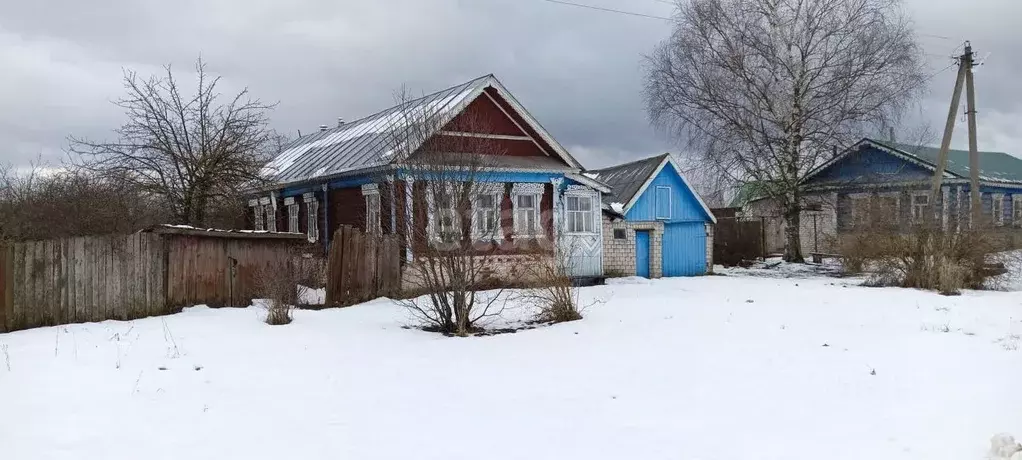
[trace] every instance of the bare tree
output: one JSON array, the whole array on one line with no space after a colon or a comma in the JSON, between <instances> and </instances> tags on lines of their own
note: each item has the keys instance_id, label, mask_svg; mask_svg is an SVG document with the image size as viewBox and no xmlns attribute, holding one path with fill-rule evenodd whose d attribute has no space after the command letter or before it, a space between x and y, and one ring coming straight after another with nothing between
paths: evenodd
<instances>
[{"instance_id":1,"label":"bare tree","mask_svg":"<svg viewBox=\"0 0 1022 460\"><path fill-rule=\"evenodd\" d=\"M733 173L735 180L760 182L763 191L777 203L786 221L786 261L802 261L799 231L804 177L811 169L832 156L833 148L847 146L868 131L892 124L922 89L923 75L920 49L899 0L695 0L679 2L673 35L659 45L648 59L645 96L652 121L687 142L720 172Z\"/></svg>"},{"instance_id":2,"label":"bare tree","mask_svg":"<svg viewBox=\"0 0 1022 460\"><path fill-rule=\"evenodd\" d=\"M405 181L413 183L412 194L403 198L415 202L415 212L409 229L413 255L405 274L425 297L403 302L412 315L431 329L450 334L465 335L477 330L486 321L501 315L507 300L503 289L508 278L515 278L514 267L496 262L498 255L525 251L550 252L549 239L512 240L505 237L503 223L511 220L502 206L511 186L500 181L494 168L507 156L506 148L496 139L470 134L494 134L492 121L485 117L464 112L456 117L452 101L412 100L405 91L400 94L401 103L389 142ZM537 211L522 232L544 232L538 211L540 202L531 203Z\"/></svg>"},{"instance_id":3,"label":"bare tree","mask_svg":"<svg viewBox=\"0 0 1022 460\"><path fill-rule=\"evenodd\" d=\"M206 223L210 207L219 202L238 200L237 189L260 179L259 171L279 143L277 134L268 127L267 113L274 106L249 97L247 88L223 102L218 87L221 77L209 75L201 58L194 64L197 83L193 96L184 94L170 66L165 67L165 75L143 78L133 71L126 69L123 80L127 95L114 103L126 113L127 121L115 131L118 139L109 143L74 137L70 137L70 151L83 157L82 166L98 173L126 180L146 192L163 197L177 222L200 226Z\"/></svg>"}]
</instances>

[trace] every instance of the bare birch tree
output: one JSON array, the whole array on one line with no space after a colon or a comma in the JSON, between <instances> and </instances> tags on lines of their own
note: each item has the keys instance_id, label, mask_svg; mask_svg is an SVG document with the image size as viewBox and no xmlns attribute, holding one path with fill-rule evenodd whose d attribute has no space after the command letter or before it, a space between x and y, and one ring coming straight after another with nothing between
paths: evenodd
<instances>
[{"instance_id":1,"label":"bare birch tree","mask_svg":"<svg viewBox=\"0 0 1022 460\"><path fill-rule=\"evenodd\" d=\"M680 0L673 33L648 57L645 96L652 121L685 142L717 171L734 173L736 181L757 181L766 195L777 203L786 223L786 261L802 261L799 230L804 178L811 169L831 157L834 148L846 147L872 130L892 124L923 88L922 54L899 0Z\"/></svg>"},{"instance_id":2,"label":"bare birch tree","mask_svg":"<svg viewBox=\"0 0 1022 460\"><path fill-rule=\"evenodd\" d=\"M210 207L231 200L239 200L237 193L240 187L260 179L258 172L279 145L279 136L268 127L268 112L274 106L251 98L246 88L222 101L219 87L220 77L209 74L200 58L195 65L196 85L194 94L188 95L180 86L170 66L165 66L165 75L144 78L129 69L124 72L123 82L127 95L114 103L125 111L128 120L115 131L117 139L113 141L97 141L71 136L70 151L82 156L82 166L98 173L127 180L145 192L161 196L167 202L177 223L204 226Z\"/></svg>"},{"instance_id":3,"label":"bare birch tree","mask_svg":"<svg viewBox=\"0 0 1022 460\"><path fill-rule=\"evenodd\" d=\"M395 129L391 131L389 143L404 179L414 184L412 194L404 199L413 201L415 210L409 230L413 256L406 273L418 290L426 294L424 298L403 302L414 317L431 329L450 334L465 335L477 330L487 320L500 316L507 301L501 277L516 276L497 263L497 257L512 248L516 251L549 251L549 237L528 241L513 241L505 237L503 222L510 220L503 206L510 185L500 181L494 169L508 153L500 140L477 135L492 133L493 125L487 117L464 112L459 117L452 108L455 102L443 99L433 101L413 100L403 91ZM530 224L533 232L543 231L538 211L540 204L537 199L534 205L537 212Z\"/></svg>"}]
</instances>

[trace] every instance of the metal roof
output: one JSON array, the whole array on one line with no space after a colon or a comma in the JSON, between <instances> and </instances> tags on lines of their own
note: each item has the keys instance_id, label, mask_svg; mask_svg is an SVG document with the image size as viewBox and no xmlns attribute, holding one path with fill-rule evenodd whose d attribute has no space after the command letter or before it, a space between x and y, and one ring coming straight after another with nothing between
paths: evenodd
<instances>
[{"instance_id":1,"label":"metal roof","mask_svg":"<svg viewBox=\"0 0 1022 460\"><path fill-rule=\"evenodd\" d=\"M613 190L612 194L605 194L602 199L608 205L614 202L625 204L629 203L642 186L669 154L665 153L660 155L606 168L587 171L585 175L608 185Z\"/></svg>"},{"instance_id":2,"label":"metal roof","mask_svg":"<svg viewBox=\"0 0 1022 460\"><path fill-rule=\"evenodd\" d=\"M296 183L389 165L404 158L397 158L402 153L414 152L426 139L416 139L422 134L429 138L429 133L411 133L407 123L429 117L442 117L439 122L427 127L435 129L452 119L487 88L493 87L526 122L553 150L569 167L559 164L558 168L579 169L578 163L518 102L493 75L487 75L464 83L390 108L370 116L335 127L304 136L287 145L281 153L265 165L261 172L262 178L280 185ZM523 166L547 168L558 161L548 157L550 161L530 160L533 164ZM398 153L393 148L399 142L416 142L420 145L403 145ZM510 158L507 162L518 161Z\"/></svg>"},{"instance_id":3,"label":"metal roof","mask_svg":"<svg viewBox=\"0 0 1022 460\"><path fill-rule=\"evenodd\" d=\"M406 122L417 113L441 116L456 111L476 89L481 90L493 77L488 75L390 108L370 116L329 129L301 137L290 144L276 157L265 165L261 172L264 178L281 184L299 182L346 172L390 164L395 160L393 148L395 140L402 139L402 130L407 129ZM407 151L411 151L419 146L408 146Z\"/></svg>"},{"instance_id":4,"label":"metal roof","mask_svg":"<svg viewBox=\"0 0 1022 460\"><path fill-rule=\"evenodd\" d=\"M1003 152L979 151L980 179L984 181L1022 183L1022 159ZM906 144L868 139L872 143L913 156L931 165L936 165L939 157L939 148L935 147ZM969 157L968 150L949 149L948 155L947 171L963 178L970 178Z\"/></svg>"}]
</instances>

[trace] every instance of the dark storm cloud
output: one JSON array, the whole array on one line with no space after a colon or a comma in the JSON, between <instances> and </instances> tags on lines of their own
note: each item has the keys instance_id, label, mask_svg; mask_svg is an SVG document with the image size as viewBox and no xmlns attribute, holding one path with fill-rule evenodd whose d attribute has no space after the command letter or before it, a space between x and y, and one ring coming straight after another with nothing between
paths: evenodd
<instances>
[{"instance_id":1,"label":"dark storm cloud","mask_svg":"<svg viewBox=\"0 0 1022 460\"><path fill-rule=\"evenodd\" d=\"M416 92L428 92L493 72L551 132L586 165L595 167L676 148L649 127L640 94L642 56L671 31L667 22L588 10L536 0L242 1L238 0L169 2L123 0L18 2L2 0L0 38L0 160L24 164L40 153L52 161L59 160L65 136L71 134L104 137L120 122L120 114L108 101L119 96L122 67L152 73L168 62L184 73L200 53L231 89L248 86L254 96L280 104L272 115L274 126L283 132L309 131L340 116L353 119L392 105L395 91L403 85ZM921 32L949 36L954 40L921 38L929 54L949 54L961 38L971 38L981 53L992 52L978 77L983 147L1022 152L1022 133L1016 121L1021 110L1014 81L1022 59L1019 32L1011 21L1020 7L1012 0L967 2L914 0L911 6ZM948 70L933 79L933 89L915 118L939 124L944 115L954 73ZM584 0L585 3L662 16L670 16L673 7L659 0ZM947 64L933 56L934 71Z\"/></svg>"}]
</instances>

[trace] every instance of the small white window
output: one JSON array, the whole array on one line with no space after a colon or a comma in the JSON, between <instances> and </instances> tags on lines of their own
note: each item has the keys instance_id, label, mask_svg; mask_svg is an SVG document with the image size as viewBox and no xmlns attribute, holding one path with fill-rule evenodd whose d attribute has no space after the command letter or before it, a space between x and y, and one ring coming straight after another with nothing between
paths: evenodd
<instances>
[{"instance_id":1,"label":"small white window","mask_svg":"<svg viewBox=\"0 0 1022 460\"><path fill-rule=\"evenodd\" d=\"M914 223L924 223L928 217L927 214L931 212L930 194L925 193L917 193L912 196L912 219Z\"/></svg>"},{"instance_id":2,"label":"small white window","mask_svg":"<svg viewBox=\"0 0 1022 460\"><path fill-rule=\"evenodd\" d=\"M365 198L366 233L373 235L382 235L381 216L381 205L378 184L367 184L362 186L362 191Z\"/></svg>"},{"instance_id":3,"label":"small white window","mask_svg":"<svg viewBox=\"0 0 1022 460\"><path fill-rule=\"evenodd\" d=\"M655 201L654 205L655 209L655 219L671 219L671 187L667 186L655 186L655 196L654 194Z\"/></svg>"},{"instance_id":4,"label":"small white window","mask_svg":"<svg viewBox=\"0 0 1022 460\"><path fill-rule=\"evenodd\" d=\"M992 220L995 226L1004 226L1004 194L991 194L991 200Z\"/></svg>"},{"instance_id":5,"label":"small white window","mask_svg":"<svg viewBox=\"0 0 1022 460\"><path fill-rule=\"evenodd\" d=\"M455 243L461 239L461 220L458 214L454 197L456 191L453 186L449 187L436 184L430 184L430 192L427 196L429 201L427 209L431 210L428 216L428 232L433 243Z\"/></svg>"},{"instance_id":6,"label":"small white window","mask_svg":"<svg viewBox=\"0 0 1022 460\"><path fill-rule=\"evenodd\" d=\"M1013 208L1013 219L1014 225L1018 227L1022 227L1022 194L1016 194L1012 196Z\"/></svg>"},{"instance_id":7,"label":"small white window","mask_svg":"<svg viewBox=\"0 0 1022 460\"><path fill-rule=\"evenodd\" d=\"M593 196L576 196L570 195L566 197L566 228L568 233L593 233L594 229Z\"/></svg>"},{"instance_id":8,"label":"small white window","mask_svg":"<svg viewBox=\"0 0 1022 460\"><path fill-rule=\"evenodd\" d=\"M288 232L295 233L299 233L299 206L296 202L291 204L287 205L288 211Z\"/></svg>"},{"instance_id":9,"label":"small white window","mask_svg":"<svg viewBox=\"0 0 1022 460\"><path fill-rule=\"evenodd\" d=\"M542 238L543 234L540 217L541 204L543 193L543 184L535 183L517 183L512 188L513 221L515 238Z\"/></svg>"},{"instance_id":10,"label":"small white window","mask_svg":"<svg viewBox=\"0 0 1022 460\"><path fill-rule=\"evenodd\" d=\"M317 242L319 235L318 202L313 193L308 193L304 195L304 199L307 209L307 237L309 242Z\"/></svg>"},{"instance_id":11,"label":"small white window","mask_svg":"<svg viewBox=\"0 0 1022 460\"><path fill-rule=\"evenodd\" d=\"M474 240L498 240L501 238L500 207L500 193L496 192L484 192L476 195L473 201L473 229L472 234Z\"/></svg>"},{"instance_id":12,"label":"small white window","mask_svg":"<svg viewBox=\"0 0 1022 460\"><path fill-rule=\"evenodd\" d=\"M277 232L276 219L276 210L271 203L264 206L265 210L266 220L266 230L270 232Z\"/></svg>"},{"instance_id":13,"label":"small white window","mask_svg":"<svg viewBox=\"0 0 1022 460\"><path fill-rule=\"evenodd\" d=\"M263 206L259 205L252 208L254 216L254 230L259 231L264 231L264 221Z\"/></svg>"}]
</instances>

